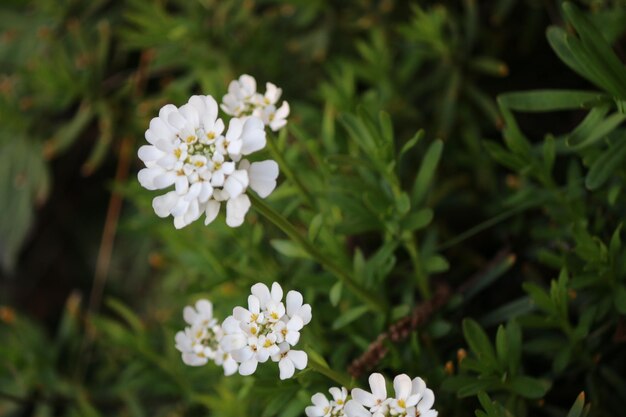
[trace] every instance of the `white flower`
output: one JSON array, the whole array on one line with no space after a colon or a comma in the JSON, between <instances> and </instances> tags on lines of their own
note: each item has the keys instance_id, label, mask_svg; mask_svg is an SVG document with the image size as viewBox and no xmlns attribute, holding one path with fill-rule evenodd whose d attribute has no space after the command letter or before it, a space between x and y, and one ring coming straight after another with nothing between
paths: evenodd
<instances>
[{"instance_id":1,"label":"white flower","mask_svg":"<svg viewBox=\"0 0 626 417\"><path fill-rule=\"evenodd\" d=\"M311 397L311 399L313 406L306 407L305 412L308 417L342 417L346 415L344 409L348 396L348 392L346 388L331 387L329 390L333 398L330 402L322 393L317 393Z\"/></svg>"},{"instance_id":2,"label":"white flower","mask_svg":"<svg viewBox=\"0 0 626 417\"><path fill-rule=\"evenodd\" d=\"M223 98L221 107L224 112L235 117L242 117L255 116L261 119L265 125L269 126L271 130L276 131L285 126L287 122L286 118L289 114L290 108L287 101L283 101L279 108L277 104L282 94L282 90L272 83L266 83L266 91L263 95L256 92L256 80L250 75L244 74L237 80L233 80L229 85L228 92Z\"/></svg>"},{"instance_id":3,"label":"white flower","mask_svg":"<svg viewBox=\"0 0 626 417\"><path fill-rule=\"evenodd\" d=\"M287 101L283 101L282 105L277 109L275 105L272 104L262 108L258 108L254 111L253 115L258 117L262 120L264 124L269 126L273 131L277 131L286 125L287 121L286 119L290 112L290 108Z\"/></svg>"},{"instance_id":4,"label":"white flower","mask_svg":"<svg viewBox=\"0 0 626 417\"><path fill-rule=\"evenodd\" d=\"M279 363L279 376L281 380L290 378L294 375L295 369L301 370L305 368L308 362L308 356L304 351L294 350L290 349L290 345L288 342L284 342L279 345L279 352L272 356L272 360Z\"/></svg>"},{"instance_id":5,"label":"white flower","mask_svg":"<svg viewBox=\"0 0 626 417\"><path fill-rule=\"evenodd\" d=\"M392 416L407 417L437 417L438 412L431 409L434 403L434 394L432 390L426 388L424 381L419 377L412 380L405 374L397 375L394 381L395 398L387 397L386 384L382 374L374 373L369 378L371 393L358 388L352 390L352 399L347 402L344 413L348 417L388 417Z\"/></svg>"},{"instance_id":6,"label":"white flower","mask_svg":"<svg viewBox=\"0 0 626 417\"><path fill-rule=\"evenodd\" d=\"M432 409L435 399L433 391L427 388L425 382L420 378L418 377L412 380L412 386L411 395L417 396L418 398L416 406L410 408L407 412L407 416L433 417L437 417L438 413L437 411Z\"/></svg>"},{"instance_id":7,"label":"white flower","mask_svg":"<svg viewBox=\"0 0 626 417\"><path fill-rule=\"evenodd\" d=\"M210 359L218 365L223 367L225 375L231 375L237 371L238 365L229 354L224 352L220 347L219 343L223 335L222 327L217 324L217 320L213 316L213 307L211 302L207 300L200 300L196 303L195 308L188 306L183 309L183 316L186 322L190 325L183 330L178 332L175 337L176 347L182 354L182 358L184 363L191 366L201 366L207 364Z\"/></svg>"},{"instance_id":8,"label":"white flower","mask_svg":"<svg viewBox=\"0 0 626 417\"><path fill-rule=\"evenodd\" d=\"M241 225L250 206L250 201L246 193L248 187L255 191L263 198L269 195L275 188L278 175L278 165L272 160L251 163L241 158L264 148L266 144L266 135L263 122L258 117L232 118L225 133L225 124L218 116L217 102L210 96L192 96L187 103L179 108L169 104L161 109L158 117L154 118L145 134L146 140L151 144L140 147L138 154L146 167L137 174L140 184L149 190L174 189L153 199L153 208L159 217L173 216L176 229L183 227L205 215L205 225L216 219L222 202L226 202L226 223L233 228ZM247 78L243 88L237 91L238 96L247 97L248 92L256 88L256 84L252 85Z\"/></svg>"},{"instance_id":9,"label":"white flower","mask_svg":"<svg viewBox=\"0 0 626 417\"><path fill-rule=\"evenodd\" d=\"M272 283L271 291L265 284L259 283L252 286L247 308L238 306L233 309L233 314L224 320L222 327L225 334L220 342L220 346L224 352L230 353L235 361L239 363L239 374L244 375L249 375L255 372L259 363L263 363L270 359L279 364L280 378L285 379L292 377L296 369L302 370L306 367L308 358L305 352L290 349L299 341L300 331L311 319L311 310L308 304L302 305L302 295L296 291L290 291L287 295L287 308L282 301L283 291L278 283Z\"/></svg>"},{"instance_id":10,"label":"white flower","mask_svg":"<svg viewBox=\"0 0 626 417\"><path fill-rule=\"evenodd\" d=\"M369 378L371 393L359 388L353 389L351 394L354 400L355 401L369 409L373 416L384 416L388 411L388 406L391 400L387 398L386 387L384 377L378 373L373 373Z\"/></svg>"}]
</instances>

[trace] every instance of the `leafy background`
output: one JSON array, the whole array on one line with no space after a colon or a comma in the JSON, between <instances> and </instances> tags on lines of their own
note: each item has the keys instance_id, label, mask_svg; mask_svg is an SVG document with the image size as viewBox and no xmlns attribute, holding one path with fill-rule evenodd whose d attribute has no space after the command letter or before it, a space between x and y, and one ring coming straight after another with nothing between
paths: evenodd
<instances>
[{"instance_id":1,"label":"leafy background","mask_svg":"<svg viewBox=\"0 0 626 417\"><path fill-rule=\"evenodd\" d=\"M591 0L565 5L549 0L446 1L204 0L153 1L4 0L0 8L0 372L0 414L10 416L301 416L310 396L342 381L351 386L364 385L368 371L424 377L436 394L436 407L442 416L618 416L626 406L626 269L621 222L625 211L626 107L626 4L619 0ZM141 166L135 155L150 119L165 103L183 104L192 93L223 95L229 81L244 72L279 85L293 108L288 129L270 140L267 155L282 158L280 185L264 205L250 212L245 226L232 231L219 220L207 228L198 223L179 231L151 211L152 193L140 188L134 174ZM301 339L317 371L308 369L291 381L277 382L277 370L267 365L252 377L223 377L217 367L184 367L172 339L182 326L181 307L203 297L211 298L221 319L244 300L251 284L260 280L299 290L313 307L314 318ZM279 226L286 219L294 225L289 236ZM384 349L382 361L363 353Z\"/></svg>"}]
</instances>

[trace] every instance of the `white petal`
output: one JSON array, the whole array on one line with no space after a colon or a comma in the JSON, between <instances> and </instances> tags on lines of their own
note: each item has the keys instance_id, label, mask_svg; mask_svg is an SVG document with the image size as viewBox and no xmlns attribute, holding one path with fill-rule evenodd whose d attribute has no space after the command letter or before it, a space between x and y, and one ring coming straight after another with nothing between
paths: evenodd
<instances>
[{"instance_id":1,"label":"white petal","mask_svg":"<svg viewBox=\"0 0 626 417\"><path fill-rule=\"evenodd\" d=\"M285 357L279 361L280 379L283 380L287 379L292 377L295 371L294 363L289 359Z\"/></svg>"},{"instance_id":2,"label":"white petal","mask_svg":"<svg viewBox=\"0 0 626 417\"><path fill-rule=\"evenodd\" d=\"M290 345L295 346L298 342L300 337L300 333L297 331L291 331L289 332L288 332L285 338L285 342L286 340Z\"/></svg>"},{"instance_id":3,"label":"white petal","mask_svg":"<svg viewBox=\"0 0 626 417\"><path fill-rule=\"evenodd\" d=\"M270 291L268 287L263 283L256 283L251 288L251 293L259 300L261 307L264 307L271 298Z\"/></svg>"},{"instance_id":4,"label":"white petal","mask_svg":"<svg viewBox=\"0 0 626 417\"><path fill-rule=\"evenodd\" d=\"M236 306L233 310L233 315L234 319L240 322L249 322L251 319L251 315L250 311L249 311L244 308L240 306Z\"/></svg>"},{"instance_id":5,"label":"white petal","mask_svg":"<svg viewBox=\"0 0 626 417\"><path fill-rule=\"evenodd\" d=\"M243 143L241 151L241 155L247 155L264 148L266 144L266 134L264 128L263 122L259 119L255 117L251 117L246 120L241 137Z\"/></svg>"},{"instance_id":6,"label":"white petal","mask_svg":"<svg viewBox=\"0 0 626 417\"><path fill-rule=\"evenodd\" d=\"M237 334L241 333L240 324L241 323L232 316L228 316L224 321L221 326L225 333L228 334Z\"/></svg>"},{"instance_id":7,"label":"white petal","mask_svg":"<svg viewBox=\"0 0 626 417\"><path fill-rule=\"evenodd\" d=\"M398 399L406 399L410 396L412 386L410 377L405 374L400 374L394 378L393 384L397 400Z\"/></svg>"},{"instance_id":8,"label":"white petal","mask_svg":"<svg viewBox=\"0 0 626 417\"><path fill-rule=\"evenodd\" d=\"M244 376L253 374L255 371L257 367L258 361L254 358L251 359L243 363L239 366L239 371L240 375L244 375Z\"/></svg>"},{"instance_id":9,"label":"white petal","mask_svg":"<svg viewBox=\"0 0 626 417\"><path fill-rule=\"evenodd\" d=\"M186 119L187 123L186 125L195 129L200 126L200 117L198 112L196 108L189 104L184 104L179 110L182 116Z\"/></svg>"},{"instance_id":10,"label":"white petal","mask_svg":"<svg viewBox=\"0 0 626 417\"><path fill-rule=\"evenodd\" d=\"M429 389L426 389L423 394L422 397L417 405L418 410L421 412L425 412L431 408L432 408L435 399L433 391Z\"/></svg>"},{"instance_id":11,"label":"white petal","mask_svg":"<svg viewBox=\"0 0 626 417\"><path fill-rule=\"evenodd\" d=\"M248 95L250 95L256 92L256 82L255 78L247 74L244 74L239 77L239 81L241 85Z\"/></svg>"},{"instance_id":12,"label":"white petal","mask_svg":"<svg viewBox=\"0 0 626 417\"><path fill-rule=\"evenodd\" d=\"M286 312L289 317L293 317L298 311L302 305L303 301L303 297L301 293L294 290L288 292L286 299Z\"/></svg>"},{"instance_id":13,"label":"white petal","mask_svg":"<svg viewBox=\"0 0 626 417\"><path fill-rule=\"evenodd\" d=\"M372 407L376 404L376 400L374 396L370 393L364 390L359 388L354 388L351 393L353 399L364 406L368 407Z\"/></svg>"},{"instance_id":14,"label":"white petal","mask_svg":"<svg viewBox=\"0 0 626 417\"><path fill-rule=\"evenodd\" d=\"M278 164L272 160L267 160L265 161L252 163L248 169L250 186L262 199L266 197L276 188L276 182L279 172Z\"/></svg>"},{"instance_id":15,"label":"white petal","mask_svg":"<svg viewBox=\"0 0 626 417\"><path fill-rule=\"evenodd\" d=\"M369 380L371 391L375 398L379 399L383 399L383 400L387 398L387 394L385 380L383 376L379 373L374 373L370 375Z\"/></svg>"},{"instance_id":16,"label":"white petal","mask_svg":"<svg viewBox=\"0 0 626 417\"><path fill-rule=\"evenodd\" d=\"M177 203L179 198L173 190L161 196L158 196L153 199L152 204L154 210L157 215L162 218L167 217L171 212L171 211Z\"/></svg>"},{"instance_id":17,"label":"white petal","mask_svg":"<svg viewBox=\"0 0 626 417\"><path fill-rule=\"evenodd\" d=\"M193 366L200 366L204 365L208 362L207 358L203 357L200 357L193 353L183 353L182 356L183 362L188 365Z\"/></svg>"},{"instance_id":18,"label":"white petal","mask_svg":"<svg viewBox=\"0 0 626 417\"><path fill-rule=\"evenodd\" d=\"M220 203L217 201L213 200L209 200L206 207L205 212L206 217L205 221L205 225L207 225L211 223L217 216L219 212L220 207Z\"/></svg>"},{"instance_id":19,"label":"white petal","mask_svg":"<svg viewBox=\"0 0 626 417\"><path fill-rule=\"evenodd\" d=\"M193 325L197 319L198 315L195 309L189 306L186 306L183 310L183 316L185 321L189 324Z\"/></svg>"},{"instance_id":20,"label":"white petal","mask_svg":"<svg viewBox=\"0 0 626 417\"><path fill-rule=\"evenodd\" d=\"M298 316L302 319L304 325L306 325L310 322L312 318L312 314L311 307L309 304L304 304L299 310L296 314Z\"/></svg>"},{"instance_id":21,"label":"white petal","mask_svg":"<svg viewBox=\"0 0 626 417\"><path fill-rule=\"evenodd\" d=\"M355 400L351 400L346 403L344 410L346 417L372 417L372 414L368 411L360 404Z\"/></svg>"},{"instance_id":22,"label":"white petal","mask_svg":"<svg viewBox=\"0 0 626 417\"><path fill-rule=\"evenodd\" d=\"M248 185L248 175L247 171L243 170L234 171L225 181L223 188L229 195L231 199L236 198L242 194L246 189Z\"/></svg>"},{"instance_id":23,"label":"white petal","mask_svg":"<svg viewBox=\"0 0 626 417\"><path fill-rule=\"evenodd\" d=\"M227 359L223 362L224 374L225 376L229 376L237 372L239 366L235 360L229 355Z\"/></svg>"},{"instance_id":24,"label":"white petal","mask_svg":"<svg viewBox=\"0 0 626 417\"><path fill-rule=\"evenodd\" d=\"M423 393L426 389L426 385L424 381L419 377L417 377L412 380L412 394L423 394Z\"/></svg>"},{"instance_id":25,"label":"white petal","mask_svg":"<svg viewBox=\"0 0 626 417\"><path fill-rule=\"evenodd\" d=\"M175 173L171 172L164 172L163 174L155 177L153 182L155 187L159 189L165 188L171 186L175 182L177 177Z\"/></svg>"},{"instance_id":26,"label":"white petal","mask_svg":"<svg viewBox=\"0 0 626 417\"><path fill-rule=\"evenodd\" d=\"M239 139L242 133L244 124L242 120L238 118L232 118L229 123L228 130L225 136L228 141L231 142Z\"/></svg>"},{"instance_id":27,"label":"white petal","mask_svg":"<svg viewBox=\"0 0 626 417\"><path fill-rule=\"evenodd\" d=\"M154 183L154 179L164 173L163 169L157 166L154 167L141 169L138 173L138 179L140 184L145 188L149 190L156 190L157 188Z\"/></svg>"},{"instance_id":28,"label":"white petal","mask_svg":"<svg viewBox=\"0 0 626 417\"><path fill-rule=\"evenodd\" d=\"M151 132L150 138L154 140L153 144L158 140L172 140L175 135L174 131L163 119L159 118L153 118L150 123L149 128Z\"/></svg>"},{"instance_id":29,"label":"white petal","mask_svg":"<svg viewBox=\"0 0 626 417\"><path fill-rule=\"evenodd\" d=\"M255 357L255 355L251 348L248 346L243 347L243 348L235 350L231 352L231 355L235 361L242 363L248 361L253 358Z\"/></svg>"},{"instance_id":30,"label":"white petal","mask_svg":"<svg viewBox=\"0 0 626 417\"><path fill-rule=\"evenodd\" d=\"M189 223L186 222L184 216L175 216L174 219L174 225L176 229L180 229L188 225Z\"/></svg>"},{"instance_id":31,"label":"white petal","mask_svg":"<svg viewBox=\"0 0 626 417\"><path fill-rule=\"evenodd\" d=\"M320 407L322 408L327 406L330 404L328 400L324 395L320 393L316 393L311 397L311 401L315 406Z\"/></svg>"},{"instance_id":32,"label":"white petal","mask_svg":"<svg viewBox=\"0 0 626 417\"><path fill-rule=\"evenodd\" d=\"M306 353L304 351L294 350L290 350L287 354L287 358L289 358L293 363L296 369L300 370L304 369L307 365L308 361L308 357Z\"/></svg>"},{"instance_id":33,"label":"white petal","mask_svg":"<svg viewBox=\"0 0 626 417\"><path fill-rule=\"evenodd\" d=\"M178 112L180 111L173 111L168 115L167 120L169 124L177 129L183 129L185 128L187 123L185 118Z\"/></svg>"},{"instance_id":34,"label":"white petal","mask_svg":"<svg viewBox=\"0 0 626 417\"><path fill-rule=\"evenodd\" d=\"M258 314L260 311L260 302L258 297L254 295L250 295L248 298L248 309L251 313Z\"/></svg>"},{"instance_id":35,"label":"white petal","mask_svg":"<svg viewBox=\"0 0 626 417\"><path fill-rule=\"evenodd\" d=\"M278 119L284 119L289 115L290 111L290 107L287 101L283 101L281 107L276 110L275 114L275 118Z\"/></svg>"},{"instance_id":36,"label":"white petal","mask_svg":"<svg viewBox=\"0 0 626 417\"><path fill-rule=\"evenodd\" d=\"M176 192L180 195L182 195L186 194L189 188L189 182L186 176L182 175L178 175L175 180L175 186Z\"/></svg>"},{"instance_id":37,"label":"white petal","mask_svg":"<svg viewBox=\"0 0 626 417\"><path fill-rule=\"evenodd\" d=\"M251 205L250 201L247 195L243 194L236 198L228 200L226 206L227 213L226 221L227 225L231 227L238 227L243 223L245 216L249 209Z\"/></svg>"},{"instance_id":38,"label":"white petal","mask_svg":"<svg viewBox=\"0 0 626 417\"><path fill-rule=\"evenodd\" d=\"M208 201L208 200L212 195L213 191L213 187L207 182L205 181L201 183L201 189L199 194L198 195L198 201L204 203ZM219 204L218 206L218 211L219 209Z\"/></svg>"},{"instance_id":39,"label":"white petal","mask_svg":"<svg viewBox=\"0 0 626 417\"><path fill-rule=\"evenodd\" d=\"M204 319L208 319L208 320L212 319L213 315L213 307L211 302L207 300L203 299L200 300L196 302L196 310L201 314Z\"/></svg>"},{"instance_id":40,"label":"white petal","mask_svg":"<svg viewBox=\"0 0 626 417\"><path fill-rule=\"evenodd\" d=\"M247 340L244 334L228 334L223 337L220 341L220 346L224 352L228 353L234 351L241 350L245 345L246 347Z\"/></svg>"},{"instance_id":41,"label":"white petal","mask_svg":"<svg viewBox=\"0 0 626 417\"><path fill-rule=\"evenodd\" d=\"M281 302L283 296L283 292L282 288L279 283L275 282L273 282L271 288L271 296L272 300L278 303Z\"/></svg>"},{"instance_id":42,"label":"white petal","mask_svg":"<svg viewBox=\"0 0 626 417\"><path fill-rule=\"evenodd\" d=\"M150 161L156 161L164 155L164 152L163 152L154 146L150 145L142 145L138 151L138 155L141 160L145 162Z\"/></svg>"},{"instance_id":43,"label":"white petal","mask_svg":"<svg viewBox=\"0 0 626 417\"><path fill-rule=\"evenodd\" d=\"M323 409L318 407L312 406L307 406L305 409L305 413L307 417L323 417L325 414Z\"/></svg>"}]
</instances>

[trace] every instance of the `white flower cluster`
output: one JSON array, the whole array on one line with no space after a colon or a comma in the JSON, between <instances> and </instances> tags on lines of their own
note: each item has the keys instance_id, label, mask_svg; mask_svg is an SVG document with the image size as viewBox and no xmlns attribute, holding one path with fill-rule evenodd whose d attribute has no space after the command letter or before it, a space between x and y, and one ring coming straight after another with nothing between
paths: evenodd
<instances>
[{"instance_id":1,"label":"white flower cluster","mask_svg":"<svg viewBox=\"0 0 626 417\"><path fill-rule=\"evenodd\" d=\"M248 308L238 307L233 308L233 315L226 318L222 324L222 328L225 334L221 340L220 345L223 351L231 354L235 361L239 363L239 374L244 375L253 374L257 368L258 363L263 363L270 359L278 363L280 372L280 379L286 379L292 377L296 369L302 370L306 367L308 359L306 352L290 349L298 343L300 336L300 330L312 320L311 308L309 304L303 304L303 296L298 291L289 291L286 298L286 305L282 302L283 290L277 282L272 284L271 291L265 284L259 283L251 287L251 294L248 298Z\"/></svg>"},{"instance_id":2,"label":"white flower cluster","mask_svg":"<svg viewBox=\"0 0 626 417\"><path fill-rule=\"evenodd\" d=\"M347 417L389 417L393 416L404 417L436 417L439 413L432 409L435 397L433 391L427 388L425 382L419 377L412 380L405 374L397 375L393 382L396 397L388 397L385 380L381 374L375 372L369 378L371 393L357 387L351 391L352 399L347 402L344 412Z\"/></svg>"},{"instance_id":3,"label":"white flower cluster","mask_svg":"<svg viewBox=\"0 0 626 417\"><path fill-rule=\"evenodd\" d=\"M308 417L345 417L346 415L344 410L348 397L348 392L346 388L331 387L329 391L333 398L330 402L322 393L315 393L311 398L313 405L306 407L305 412Z\"/></svg>"},{"instance_id":4,"label":"white flower cluster","mask_svg":"<svg viewBox=\"0 0 626 417\"><path fill-rule=\"evenodd\" d=\"M282 90L272 83L266 83L266 91L263 95L256 92L257 86L256 81L251 75L243 74L238 80L234 80L229 84L228 93L223 97L222 110L229 115L237 117L254 116L262 120L264 124L269 126L273 131L277 131L286 125L286 119L290 112L290 108L287 101L283 101L280 107L276 107L282 93Z\"/></svg>"},{"instance_id":5,"label":"white flower cluster","mask_svg":"<svg viewBox=\"0 0 626 417\"><path fill-rule=\"evenodd\" d=\"M141 185L149 190L174 189L153 199L153 208L159 217L173 216L175 228L185 227L205 214L205 224L211 223L218 215L222 202L226 202L226 223L232 227L240 226L251 204L246 192L249 187L264 199L275 189L279 170L276 162L272 160L251 163L242 158L266 147L265 124L275 131L285 125L289 109L285 101L278 111L274 106L282 91L269 82L268 92L259 99L263 102L247 112L226 112L236 117L231 118L227 129L223 120L218 117L218 105L213 97L196 95L191 97L186 104L179 108L169 103L160 109L159 116L152 119L144 137L150 143L139 148L138 155L146 167L137 174ZM223 109L231 109L232 97L247 97L251 80L255 91L256 83L251 76L242 76L246 84L234 80L229 89L230 93L224 97ZM240 87L232 87L234 82Z\"/></svg>"},{"instance_id":6,"label":"white flower cluster","mask_svg":"<svg viewBox=\"0 0 626 417\"><path fill-rule=\"evenodd\" d=\"M189 325L183 331L179 331L175 337L176 347L182 354L182 359L185 364L192 366L201 366L207 364L209 359L219 366L223 366L225 375L232 375L237 371L238 365L232 358L230 354L223 352L219 344L220 341L223 336L223 332L221 327L213 316L213 307L211 302L207 300L200 300L195 304L195 309L190 306L186 306L183 311L183 316L185 320Z\"/></svg>"}]
</instances>

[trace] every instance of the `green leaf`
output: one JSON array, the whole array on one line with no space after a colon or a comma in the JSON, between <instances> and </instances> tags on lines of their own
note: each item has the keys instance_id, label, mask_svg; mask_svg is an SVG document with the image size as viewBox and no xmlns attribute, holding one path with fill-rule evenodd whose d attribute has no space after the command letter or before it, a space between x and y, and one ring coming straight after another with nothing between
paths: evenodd
<instances>
[{"instance_id":1,"label":"green leaf","mask_svg":"<svg viewBox=\"0 0 626 417\"><path fill-rule=\"evenodd\" d=\"M515 171L521 171L529 165L528 159L516 154L509 151L499 144L491 141L484 141L483 145L489 154L499 163Z\"/></svg>"},{"instance_id":2,"label":"green leaf","mask_svg":"<svg viewBox=\"0 0 626 417\"><path fill-rule=\"evenodd\" d=\"M329 297L331 304L332 305L336 307L339 303L342 294L343 286L342 282L338 281L332 286L330 291L329 293Z\"/></svg>"},{"instance_id":3,"label":"green leaf","mask_svg":"<svg viewBox=\"0 0 626 417\"><path fill-rule=\"evenodd\" d=\"M424 156L414 183L411 195L411 202L414 207L418 206L423 200L431 184L433 178L443 150L443 141L436 139L429 147Z\"/></svg>"},{"instance_id":4,"label":"green leaf","mask_svg":"<svg viewBox=\"0 0 626 417\"><path fill-rule=\"evenodd\" d=\"M525 112L540 112L570 110L585 108L598 101L606 99L606 95L596 92L573 90L533 90L529 91L506 93L498 96L499 103L511 110Z\"/></svg>"},{"instance_id":5,"label":"green leaf","mask_svg":"<svg viewBox=\"0 0 626 417\"><path fill-rule=\"evenodd\" d=\"M551 382L546 380L542 380L526 376L516 376L511 379L508 385L511 391L526 398L533 399L539 399L543 397L551 387Z\"/></svg>"},{"instance_id":6,"label":"green leaf","mask_svg":"<svg viewBox=\"0 0 626 417\"><path fill-rule=\"evenodd\" d=\"M444 257L440 255L433 255L426 258L424 262L424 270L429 274L434 274L444 272L448 270L450 266L448 261Z\"/></svg>"},{"instance_id":7,"label":"green leaf","mask_svg":"<svg viewBox=\"0 0 626 417\"><path fill-rule=\"evenodd\" d=\"M618 286L614 294L614 299L613 299L616 309L622 314L626 314L626 289L624 286L620 285L621 286Z\"/></svg>"},{"instance_id":8,"label":"green leaf","mask_svg":"<svg viewBox=\"0 0 626 417\"><path fill-rule=\"evenodd\" d=\"M507 337L505 327L501 325L498 328L496 335L496 351L499 363L503 368L507 364L508 360L508 353L509 353Z\"/></svg>"},{"instance_id":9,"label":"green leaf","mask_svg":"<svg viewBox=\"0 0 626 417\"><path fill-rule=\"evenodd\" d=\"M419 141L423 138L425 133L423 129L418 130L415 135L404 144L398 156L398 160L399 159L406 153L417 145Z\"/></svg>"},{"instance_id":10,"label":"green leaf","mask_svg":"<svg viewBox=\"0 0 626 417\"><path fill-rule=\"evenodd\" d=\"M303 249L298 245L289 240L274 239L269 242L273 248L284 256L292 258L297 258L312 259L310 255Z\"/></svg>"},{"instance_id":11,"label":"green leaf","mask_svg":"<svg viewBox=\"0 0 626 417\"><path fill-rule=\"evenodd\" d=\"M464 319L462 325L465 338L471 350L477 357L483 367L485 372L494 371L498 369L496 356L493 347L486 334L477 322L471 319Z\"/></svg>"},{"instance_id":12,"label":"green leaf","mask_svg":"<svg viewBox=\"0 0 626 417\"><path fill-rule=\"evenodd\" d=\"M551 173L554 165L556 154L556 147L554 138L552 135L548 135L545 140L543 146L543 153L544 165L547 172Z\"/></svg>"},{"instance_id":13,"label":"green leaf","mask_svg":"<svg viewBox=\"0 0 626 417\"><path fill-rule=\"evenodd\" d=\"M532 148L531 147L530 143L520 129L512 113L503 103L499 96L498 100L499 106L505 125L503 131L504 140L508 148L516 154L524 157L530 154Z\"/></svg>"},{"instance_id":14,"label":"green leaf","mask_svg":"<svg viewBox=\"0 0 626 417\"><path fill-rule=\"evenodd\" d=\"M586 187L590 190L596 190L601 187L622 164L626 156L626 140L621 140L616 144L611 146L600 155L593 163L586 177L585 182Z\"/></svg>"},{"instance_id":15,"label":"green leaf","mask_svg":"<svg viewBox=\"0 0 626 417\"><path fill-rule=\"evenodd\" d=\"M430 208L426 208L415 212L410 213L403 221L403 230L411 232L422 229L430 224L433 218L433 212Z\"/></svg>"},{"instance_id":16,"label":"green leaf","mask_svg":"<svg viewBox=\"0 0 626 417\"><path fill-rule=\"evenodd\" d=\"M335 330L339 329L349 324L357 319L370 310L367 306L359 306L348 310L340 315L332 324L332 329Z\"/></svg>"},{"instance_id":17,"label":"green leaf","mask_svg":"<svg viewBox=\"0 0 626 417\"><path fill-rule=\"evenodd\" d=\"M621 98L626 98L626 73L623 65L599 30L595 26L592 21L575 6L569 2L563 3L563 9L568 19L572 24L580 36L583 43L591 57L597 60L606 73L607 78L609 78Z\"/></svg>"},{"instance_id":18,"label":"green leaf","mask_svg":"<svg viewBox=\"0 0 626 417\"><path fill-rule=\"evenodd\" d=\"M597 108L592 111L589 114L579 126L567 137L566 142L567 145L577 150L583 149L605 138L608 134L612 132L626 119L626 115L618 113L612 114L605 119L595 120L605 113L604 108Z\"/></svg>"},{"instance_id":19,"label":"green leaf","mask_svg":"<svg viewBox=\"0 0 626 417\"><path fill-rule=\"evenodd\" d=\"M572 406L567 415L567 417L581 417L583 414L583 410L585 403L585 393L581 392Z\"/></svg>"}]
</instances>

